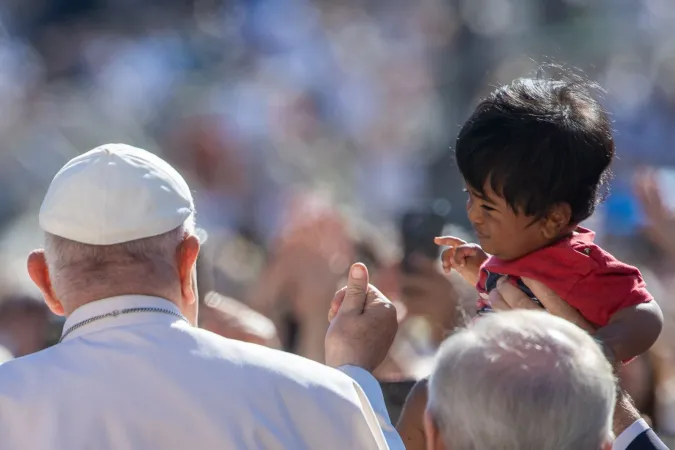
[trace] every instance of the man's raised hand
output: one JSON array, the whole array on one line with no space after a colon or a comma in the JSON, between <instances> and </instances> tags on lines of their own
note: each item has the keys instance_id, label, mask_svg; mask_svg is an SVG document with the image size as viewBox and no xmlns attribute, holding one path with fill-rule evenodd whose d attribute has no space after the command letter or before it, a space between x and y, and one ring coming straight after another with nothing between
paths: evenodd
<instances>
[{"instance_id":1,"label":"man's raised hand","mask_svg":"<svg viewBox=\"0 0 675 450\"><path fill-rule=\"evenodd\" d=\"M372 372L385 358L393 342L398 326L394 305L376 288L368 283L368 270L362 263L356 263L350 269L347 286L338 291L332 300L329 314L330 326L327 333L325 343L326 364L333 367L348 365L356 366Z\"/></svg>"}]
</instances>

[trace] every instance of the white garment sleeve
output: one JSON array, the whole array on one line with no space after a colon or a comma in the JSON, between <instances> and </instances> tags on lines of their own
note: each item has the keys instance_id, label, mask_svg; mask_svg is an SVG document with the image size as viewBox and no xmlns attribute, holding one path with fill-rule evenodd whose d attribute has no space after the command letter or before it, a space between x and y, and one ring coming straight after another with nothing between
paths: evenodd
<instances>
[{"instance_id":1,"label":"white garment sleeve","mask_svg":"<svg viewBox=\"0 0 675 450\"><path fill-rule=\"evenodd\" d=\"M626 450L631 443L642 433L650 428L646 421L642 419L638 419L621 433L615 440L611 450Z\"/></svg>"},{"instance_id":2,"label":"white garment sleeve","mask_svg":"<svg viewBox=\"0 0 675 450\"><path fill-rule=\"evenodd\" d=\"M375 435L382 433L387 444L389 450L405 450L405 447L398 433L392 424L385 403L381 387L373 375L364 369L354 366L341 366L338 369L353 379L360 388L365 396L362 400L365 411L372 410L375 415L377 424L369 424L372 428L377 426L378 430L372 430Z\"/></svg>"}]
</instances>

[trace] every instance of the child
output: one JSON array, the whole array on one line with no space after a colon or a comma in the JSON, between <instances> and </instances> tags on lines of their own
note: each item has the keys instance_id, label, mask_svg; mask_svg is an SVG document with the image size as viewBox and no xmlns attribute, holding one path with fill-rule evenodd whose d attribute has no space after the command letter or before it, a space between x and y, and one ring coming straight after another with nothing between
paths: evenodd
<instances>
[{"instance_id":1,"label":"child","mask_svg":"<svg viewBox=\"0 0 675 450\"><path fill-rule=\"evenodd\" d=\"M534 300L538 301L519 277L527 277L541 281L598 328L595 336L618 361L627 361L649 349L660 333L662 326L661 310L648 292L638 269L622 263L593 243L594 233L578 225L591 215L602 198L602 191L610 176L609 166L614 156L614 143L607 113L589 92L595 86L579 78L559 79L517 79L510 85L499 88L479 104L460 132L456 144L456 160L468 193L467 214L481 245L469 244L454 238L437 238L437 244L451 246L442 256L445 270L455 268L469 282L476 285L483 299L479 301L479 313L490 310L487 294L496 287L496 281L504 275Z\"/></svg>"}]
</instances>

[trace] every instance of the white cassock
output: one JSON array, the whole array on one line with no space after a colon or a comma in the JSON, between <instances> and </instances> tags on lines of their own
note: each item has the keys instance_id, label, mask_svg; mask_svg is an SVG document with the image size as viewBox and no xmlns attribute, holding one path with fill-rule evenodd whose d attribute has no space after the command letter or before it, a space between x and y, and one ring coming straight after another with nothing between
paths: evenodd
<instances>
[{"instance_id":1,"label":"white cassock","mask_svg":"<svg viewBox=\"0 0 675 450\"><path fill-rule=\"evenodd\" d=\"M346 367L339 371L303 358L256 345L230 340L191 326L173 315L154 311L121 314L92 321L69 333L61 343L38 353L0 365L0 450L127 450L275 449L312 450L403 449L402 441L391 425L379 385L364 369ZM141 296L124 296L93 302L78 309L68 318L64 329L93 317L133 307L161 308L178 313L176 306L163 299Z\"/></svg>"}]
</instances>

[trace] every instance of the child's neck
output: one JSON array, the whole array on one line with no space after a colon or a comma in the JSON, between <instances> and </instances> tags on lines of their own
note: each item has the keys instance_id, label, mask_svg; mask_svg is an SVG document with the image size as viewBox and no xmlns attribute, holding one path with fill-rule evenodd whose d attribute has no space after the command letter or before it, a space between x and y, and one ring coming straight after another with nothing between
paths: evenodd
<instances>
[{"instance_id":1,"label":"child's neck","mask_svg":"<svg viewBox=\"0 0 675 450\"><path fill-rule=\"evenodd\" d=\"M555 237L549 240L543 246L539 247L536 251L556 244L563 240L570 238L576 234L577 225L569 225L561 230L559 234Z\"/></svg>"},{"instance_id":2,"label":"child's neck","mask_svg":"<svg viewBox=\"0 0 675 450\"><path fill-rule=\"evenodd\" d=\"M578 225L570 225L564 228L556 237L552 239L544 246L541 248L556 244L562 240L572 237L576 232Z\"/></svg>"},{"instance_id":3,"label":"child's neck","mask_svg":"<svg viewBox=\"0 0 675 450\"><path fill-rule=\"evenodd\" d=\"M563 240L572 237L576 232L578 225L570 225L562 230L557 236L544 242L543 244L528 252L514 259L519 259L547 247L554 245Z\"/></svg>"}]
</instances>

